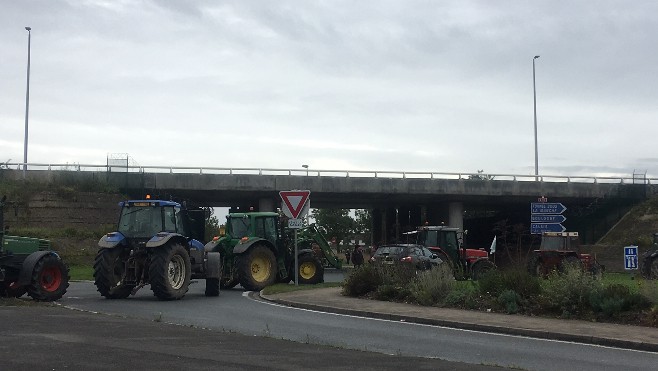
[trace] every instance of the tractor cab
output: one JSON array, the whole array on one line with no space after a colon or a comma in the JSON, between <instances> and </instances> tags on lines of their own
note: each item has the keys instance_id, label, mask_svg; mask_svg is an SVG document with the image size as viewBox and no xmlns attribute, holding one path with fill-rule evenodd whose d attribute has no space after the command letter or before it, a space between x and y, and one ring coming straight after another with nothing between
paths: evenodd
<instances>
[{"instance_id":1,"label":"tractor cab","mask_svg":"<svg viewBox=\"0 0 658 371\"><path fill-rule=\"evenodd\" d=\"M597 276L601 275L604 269L597 261L594 255L580 253L580 242L578 232L543 232L539 249L533 250L529 256L527 266L528 272L541 277L545 277L554 271L564 272L568 265L579 266L585 271Z\"/></svg>"}]
</instances>

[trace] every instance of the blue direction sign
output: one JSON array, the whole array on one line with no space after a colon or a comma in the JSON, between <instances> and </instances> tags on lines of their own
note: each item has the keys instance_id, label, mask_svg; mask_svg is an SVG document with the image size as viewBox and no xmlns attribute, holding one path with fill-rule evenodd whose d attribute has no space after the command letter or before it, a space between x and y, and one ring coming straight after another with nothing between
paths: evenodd
<instances>
[{"instance_id":1,"label":"blue direction sign","mask_svg":"<svg viewBox=\"0 0 658 371\"><path fill-rule=\"evenodd\" d=\"M567 229L561 224L557 223L531 223L531 234L541 234L544 232L563 232Z\"/></svg>"},{"instance_id":2,"label":"blue direction sign","mask_svg":"<svg viewBox=\"0 0 658 371\"><path fill-rule=\"evenodd\" d=\"M560 214L564 212L567 208L561 203L551 203L547 202L543 203L541 201L537 203L531 203L531 214Z\"/></svg>"},{"instance_id":3,"label":"blue direction sign","mask_svg":"<svg viewBox=\"0 0 658 371\"><path fill-rule=\"evenodd\" d=\"M624 253L625 269L628 270L634 270L638 269L638 246L626 246L628 247L624 247Z\"/></svg>"},{"instance_id":4,"label":"blue direction sign","mask_svg":"<svg viewBox=\"0 0 658 371\"><path fill-rule=\"evenodd\" d=\"M561 223L566 221L566 217L563 215L556 215L536 214L532 214L531 217L531 223Z\"/></svg>"}]
</instances>

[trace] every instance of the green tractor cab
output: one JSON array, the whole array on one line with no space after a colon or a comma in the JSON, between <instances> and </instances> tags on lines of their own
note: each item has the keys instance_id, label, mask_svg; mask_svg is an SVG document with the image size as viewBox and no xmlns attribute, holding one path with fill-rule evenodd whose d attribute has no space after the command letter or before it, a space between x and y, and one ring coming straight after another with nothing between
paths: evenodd
<instances>
[{"instance_id":1,"label":"green tractor cab","mask_svg":"<svg viewBox=\"0 0 658 371\"><path fill-rule=\"evenodd\" d=\"M4 225L4 207L6 203L6 195L0 201L0 296L7 297L20 297L27 293L33 299L39 301L57 301L65 294L69 284L69 272L68 268L57 253L51 250L50 241L42 239L6 235Z\"/></svg>"}]
</instances>

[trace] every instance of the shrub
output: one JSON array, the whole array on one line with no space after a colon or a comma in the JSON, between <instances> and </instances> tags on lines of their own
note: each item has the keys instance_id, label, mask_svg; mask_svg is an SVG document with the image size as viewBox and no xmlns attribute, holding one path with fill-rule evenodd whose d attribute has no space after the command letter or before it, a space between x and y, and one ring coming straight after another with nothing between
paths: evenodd
<instances>
[{"instance_id":1,"label":"shrub","mask_svg":"<svg viewBox=\"0 0 658 371\"><path fill-rule=\"evenodd\" d=\"M519 295L513 290L505 290L498 296L497 301L498 304L505 309L506 313L511 314L515 314L519 312L519 306L521 299Z\"/></svg>"},{"instance_id":2,"label":"shrub","mask_svg":"<svg viewBox=\"0 0 658 371\"><path fill-rule=\"evenodd\" d=\"M410 293L414 301L422 305L434 305L443 302L447 295L451 293L455 285L455 281L451 268L444 264L429 271L420 272L410 284Z\"/></svg>"},{"instance_id":3,"label":"shrub","mask_svg":"<svg viewBox=\"0 0 658 371\"><path fill-rule=\"evenodd\" d=\"M481 293L489 295L493 297L497 297L506 291L513 291L522 298L527 300L531 300L538 296L541 292L541 279L532 275L525 269L521 267L516 267L508 270L495 270L482 277L478 282Z\"/></svg>"},{"instance_id":4,"label":"shrub","mask_svg":"<svg viewBox=\"0 0 658 371\"><path fill-rule=\"evenodd\" d=\"M602 314L607 317L616 318L623 312L633 310L641 310L650 307L650 301L639 293L631 292L628 286L621 284L612 284L607 286L600 291L594 292L590 298L590 303L594 311Z\"/></svg>"},{"instance_id":5,"label":"shrub","mask_svg":"<svg viewBox=\"0 0 658 371\"><path fill-rule=\"evenodd\" d=\"M353 270L351 274L346 279L342 291L344 295L354 297L363 296L376 290L383 282L380 274L375 267L367 264Z\"/></svg>"},{"instance_id":6,"label":"shrub","mask_svg":"<svg viewBox=\"0 0 658 371\"><path fill-rule=\"evenodd\" d=\"M566 266L562 272L552 272L544 283L541 298L542 303L547 310L559 313L564 317L568 317L574 314L583 314L587 312L591 312L590 299L593 295L598 295L603 289L602 283L590 274L584 273L579 266Z\"/></svg>"},{"instance_id":7,"label":"shrub","mask_svg":"<svg viewBox=\"0 0 658 371\"><path fill-rule=\"evenodd\" d=\"M470 309L474 309L478 308L478 290L476 286L472 285L465 285L457 289L451 291L445 296L444 302L446 306L463 308Z\"/></svg>"}]
</instances>

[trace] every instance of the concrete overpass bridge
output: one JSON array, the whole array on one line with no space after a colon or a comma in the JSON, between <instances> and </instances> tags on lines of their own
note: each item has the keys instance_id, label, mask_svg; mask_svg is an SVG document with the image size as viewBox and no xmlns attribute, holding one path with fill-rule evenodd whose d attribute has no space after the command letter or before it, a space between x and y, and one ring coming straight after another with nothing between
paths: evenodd
<instances>
[{"instance_id":1,"label":"concrete overpass bridge","mask_svg":"<svg viewBox=\"0 0 658 371\"><path fill-rule=\"evenodd\" d=\"M134 198L141 198L147 193L161 197L174 197L187 200L193 206L230 207L234 210L249 210L272 211L280 206L279 191L298 189L311 191L311 206L315 208L361 208L373 210L374 241L388 241L400 237L401 233L425 222L479 230L478 235L493 235L491 222L505 218L511 223L530 224L530 203L537 202L539 197L546 197L551 202L560 202L567 207L565 226L570 230L578 230L588 242L599 237L631 207L653 193L658 179L613 177L494 174L423 172L287 169L170 167L154 166L135 166L27 164L26 178L54 182L68 180L106 182ZM9 169L3 172L14 178L22 178L23 172Z\"/></svg>"}]
</instances>

